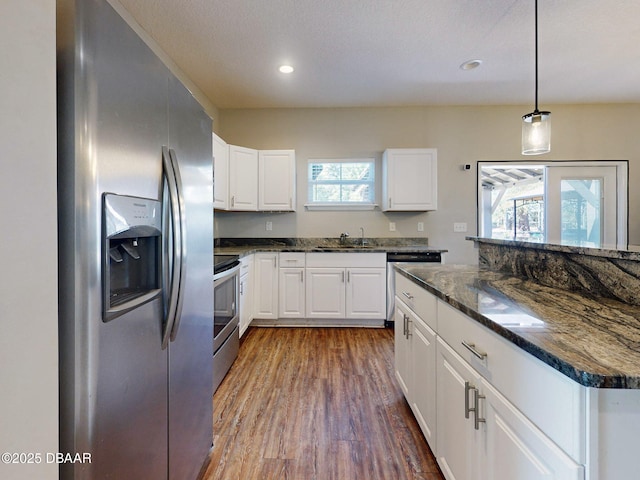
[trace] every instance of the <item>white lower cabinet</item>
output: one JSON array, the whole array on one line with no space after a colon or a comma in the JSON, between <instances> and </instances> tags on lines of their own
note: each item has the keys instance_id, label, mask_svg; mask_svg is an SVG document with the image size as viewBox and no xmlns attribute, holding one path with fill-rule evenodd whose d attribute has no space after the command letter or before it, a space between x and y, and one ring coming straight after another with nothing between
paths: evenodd
<instances>
[{"instance_id":1,"label":"white lower cabinet","mask_svg":"<svg viewBox=\"0 0 640 480\"><path fill-rule=\"evenodd\" d=\"M348 268L346 271L346 318L359 318L368 319L383 318L386 314L386 268Z\"/></svg>"},{"instance_id":2,"label":"white lower cabinet","mask_svg":"<svg viewBox=\"0 0 640 480\"><path fill-rule=\"evenodd\" d=\"M409 296L412 305L420 306L421 314L430 319L429 325L400 299L396 296L395 329L395 346L396 376L446 480L585 480L584 458L585 420L584 389L502 339L423 289L413 287Z\"/></svg>"},{"instance_id":3,"label":"white lower cabinet","mask_svg":"<svg viewBox=\"0 0 640 480\"><path fill-rule=\"evenodd\" d=\"M240 314L239 325L239 333L241 337L245 332L253 318L253 296L254 292L253 281L253 274L254 256L252 255L243 257L240 261L241 265L240 269L239 292L239 310Z\"/></svg>"},{"instance_id":4,"label":"white lower cabinet","mask_svg":"<svg viewBox=\"0 0 640 480\"><path fill-rule=\"evenodd\" d=\"M435 451L436 433L436 333L418 317L396 296L396 306L394 322L395 348L395 375L430 447Z\"/></svg>"},{"instance_id":5,"label":"white lower cabinet","mask_svg":"<svg viewBox=\"0 0 640 480\"><path fill-rule=\"evenodd\" d=\"M306 259L306 317L313 319L350 319L359 320L384 319L386 315L386 255L382 253L308 253Z\"/></svg>"},{"instance_id":6,"label":"white lower cabinet","mask_svg":"<svg viewBox=\"0 0 640 480\"><path fill-rule=\"evenodd\" d=\"M254 284L255 289L254 294L254 318L259 319L277 319L279 314L278 303L278 282L279 278L278 269L278 253L256 253L254 259L254 269L255 273Z\"/></svg>"},{"instance_id":7,"label":"white lower cabinet","mask_svg":"<svg viewBox=\"0 0 640 480\"><path fill-rule=\"evenodd\" d=\"M442 339L438 338L437 343L437 401L437 449L436 458L446 480L461 480L481 478L479 465L480 461L480 432L474 428L474 418L469 410L472 402L470 388L479 385L479 375L450 348Z\"/></svg>"},{"instance_id":8,"label":"white lower cabinet","mask_svg":"<svg viewBox=\"0 0 640 480\"><path fill-rule=\"evenodd\" d=\"M279 259L280 264L278 288L279 292L279 318L305 318L305 310L305 253L291 253L280 253Z\"/></svg>"},{"instance_id":9,"label":"white lower cabinet","mask_svg":"<svg viewBox=\"0 0 640 480\"><path fill-rule=\"evenodd\" d=\"M345 288L345 268L318 267L306 268L307 277L306 288L306 318L331 319L340 319L345 318L346 291Z\"/></svg>"},{"instance_id":10,"label":"white lower cabinet","mask_svg":"<svg viewBox=\"0 0 640 480\"><path fill-rule=\"evenodd\" d=\"M584 480L584 467L576 463L531 422L511 403L487 382L483 380L481 388L481 414L485 417L482 457L487 461L482 469L485 473L484 480L536 480L541 479Z\"/></svg>"},{"instance_id":11,"label":"white lower cabinet","mask_svg":"<svg viewBox=\"0 0 640 480\"><path fill-rule=\"evenodd\" d=\"M499 393L487 380L483 378L442 339L438 339L437 400L438 421L437 460L447 480L481 479L486 480L580 480L584 478L584 467L575 462L530 421L510 402Z\"/></svg>"}]
</instances>

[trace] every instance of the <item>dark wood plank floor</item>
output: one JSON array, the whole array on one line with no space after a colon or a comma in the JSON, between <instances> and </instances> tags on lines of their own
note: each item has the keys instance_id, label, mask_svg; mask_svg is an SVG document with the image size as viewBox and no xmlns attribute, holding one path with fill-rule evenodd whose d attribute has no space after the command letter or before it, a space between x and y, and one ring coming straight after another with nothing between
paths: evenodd
<instances>
[{"instance_id":1,"label":"dark wood plank floor","mask_svg":"<svg viewBox=\"0 0 640 480\"><path fill-rule=\"evenodd\" d=\"M393 371L393 333L391 329L344 328L251 328L245 334L238 358L214 396L214 447L204 479L262 480L277 479L308 480L341 479L393 480L408 479L439 480L443 478L395 379Z\"/></svg>"}]
</instances>

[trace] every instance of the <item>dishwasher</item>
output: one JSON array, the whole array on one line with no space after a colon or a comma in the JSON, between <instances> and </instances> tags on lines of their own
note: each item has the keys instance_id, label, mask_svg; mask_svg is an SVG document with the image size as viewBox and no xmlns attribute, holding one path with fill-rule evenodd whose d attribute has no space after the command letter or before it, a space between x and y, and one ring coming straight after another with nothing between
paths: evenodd
<instances>
[{"instance_id":1,"label":"dishwasher","mask_svg":"<svg viewBox=\"0 0 640 480\"><path fill-rule=\"evenodd\" d=\"M422 251L418 252L387 252L387 266L386 270L387 276L387 291L386 295L387 305L387 311L385 323L385 327L392 327L394 323L395 297L395 272L393 266L396 263L442 263L442 252L438 251Z\"/></svg>"}]
</instances>

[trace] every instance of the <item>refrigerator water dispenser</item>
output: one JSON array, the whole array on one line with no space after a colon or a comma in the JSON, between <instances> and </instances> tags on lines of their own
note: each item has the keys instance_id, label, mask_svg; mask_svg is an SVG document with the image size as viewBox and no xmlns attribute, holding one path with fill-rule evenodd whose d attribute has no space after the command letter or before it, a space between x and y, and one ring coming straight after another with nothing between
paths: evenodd
<instances>
[{"instance_id":1,"label":"refrigerator water dispenser","mask_svg":"<svg viewBox=\"0 0 640 480\"><path fill-rule=\"evenodd\" d=\"M107 322L161 295L161 202L150 199L105 193L103 197L103 321Z\"/></svg>"}]
</instances>

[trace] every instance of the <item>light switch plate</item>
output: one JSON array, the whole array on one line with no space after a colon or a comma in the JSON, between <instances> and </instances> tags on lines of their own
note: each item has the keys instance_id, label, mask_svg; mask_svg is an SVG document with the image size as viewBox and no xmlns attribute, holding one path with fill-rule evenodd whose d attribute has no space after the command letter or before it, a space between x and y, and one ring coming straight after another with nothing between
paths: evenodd
<instances>
[{"instance_id":1,"label":"light switch plate","mask_svg":"<svg viewBox=\"0 0 640 480\"><path fill-rule=\"evenodd\" d=\"M389 231L396 231L396 223L394 222L390 222L389 225Z\"/></svg>"},{"instance_id":2,"label":"light switch plate","mask_svg":"<svg viewBox=\"0 0 640 480\"><path fill-rule=\"evenodd\" d=\"M271 221L267 221L265 225L266 232L267 231L272 231L273 227L273 225Z\"/></svg>"},{"instance_id":3,"label":"light switch plate","mask_svg":"<svg viewBox=\"0 0 640 480\"><path fill-rule=\"evenodd\" d=\"M467 232L467 223L465 222L457 222L453 224L453 231L456 232Z\"/></svg>"},{"instance_id":4,"label":"light switch plate","mask_svg":"<svg viewBox=\"0 0 640 480\"><path fill-rule=\"evenodd\" d=\"M418 222L417 225L417 231L419 232L423 232L424 230L424 222Z\"/></svg>"}]
</instances>

